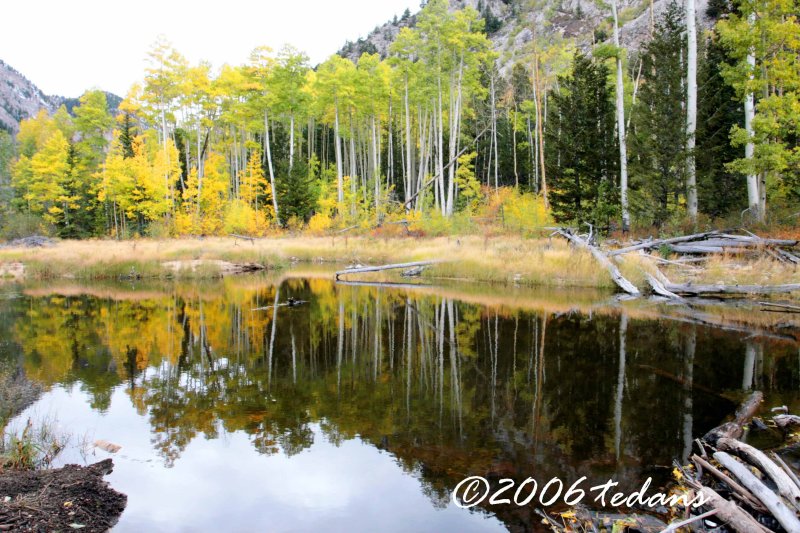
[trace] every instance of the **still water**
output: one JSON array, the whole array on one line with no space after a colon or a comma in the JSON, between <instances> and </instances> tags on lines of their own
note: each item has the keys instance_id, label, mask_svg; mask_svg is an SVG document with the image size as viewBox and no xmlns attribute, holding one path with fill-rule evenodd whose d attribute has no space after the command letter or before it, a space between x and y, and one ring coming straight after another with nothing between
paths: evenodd
<instances>
[{"instance_id":1,"label":"still water","mask_svg":"<svg viewBox=\"0 0 800 533\"><path fill-rule=\"evenodd\" d=\"M685 461L693 440L725 419L748 388L765 390L768 404L800 407L800 369L796 342L697 325L614 303L608 294L528 291L475 286L428 288L333 284L329 279L244 277L213 283L154 285L36 286L6 287L0 305L0 359L20 365L28 377L45 385L46 393L12 423L52 418L78 442L102 439L121 445L109 482L129 499L116 531L230 530L235 531L523 531L542 527L533 507L484 506L464 511L450 501L452 488L464 477L562 479L567 485L585 475L595 485L614 478L623 490L634 491L650 476L656 486L669 482L673 460ZM109 456L105 451L79 452L75 445L61 461L92 462ZM292 297L307 304L274 307Z\"/></svg>"}]
</instances>

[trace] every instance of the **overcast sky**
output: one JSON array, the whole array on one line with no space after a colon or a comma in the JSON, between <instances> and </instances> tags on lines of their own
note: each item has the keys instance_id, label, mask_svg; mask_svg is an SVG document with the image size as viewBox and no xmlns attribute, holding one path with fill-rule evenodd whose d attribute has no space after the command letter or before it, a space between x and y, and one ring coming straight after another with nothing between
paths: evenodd
<instances>
[{"instance_id":1,"label":"overcast sky","mask_svg":"<svg viewBox=\"0 0 800 533\"><path fill-rule=\"evenodd\" d=\"M242 64L255 46L266 45L278 50L285 43L291 44L309 54L313 65L320 62L340 48L346 40L354 40L408 8L415 13L419 8L420 0L130 0L124 2L103 0L3 0L1 9L3 23L0 32L0 58L19 71L49 95L78 96L87 89L96 87L124 96L131 84L143 78L146 52L159 35L164 35L189 61L209 60L217 67L224 63Z\"/></svg>"}]
</instances>

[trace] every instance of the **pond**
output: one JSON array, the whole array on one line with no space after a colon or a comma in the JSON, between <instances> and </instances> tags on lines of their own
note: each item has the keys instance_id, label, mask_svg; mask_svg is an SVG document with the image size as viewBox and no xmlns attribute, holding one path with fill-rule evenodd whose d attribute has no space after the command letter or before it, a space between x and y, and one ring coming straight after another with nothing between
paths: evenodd
<instances>
[{"instance_id":1,"label":"pond","mask_svg":"<svg viewBox=\"0 0 800 533\"><path fill-rule=\"evenodd\" d=\"M797 344L790 340L703 325L622 304L608 294L582 291L550 291L453 284L437 287L344 284L300 274L288 278L242 277L203 283L5 286L0 306L0 358L22 366L28 378L46 385L42 397L11 423L49 417L81 443L103 439L122 446L108 481L129 499L116 531L209 530L330 531L525 531L542 527L534 506L481 505L467 511L453 504L450 492L464 477L562 479L567 485L586 475L588 487L613 478L623 490L634 491L649 477L657 487L669 483L674 461L686 461L693 441L731 414L747 389L765 390L770 405L797 405L800 375ZM61 462L94 462L110 455L100 450L77 446L66 450ZM306 302L296 306L278 305L291 299Z\"/></svg>"}]
</instances>

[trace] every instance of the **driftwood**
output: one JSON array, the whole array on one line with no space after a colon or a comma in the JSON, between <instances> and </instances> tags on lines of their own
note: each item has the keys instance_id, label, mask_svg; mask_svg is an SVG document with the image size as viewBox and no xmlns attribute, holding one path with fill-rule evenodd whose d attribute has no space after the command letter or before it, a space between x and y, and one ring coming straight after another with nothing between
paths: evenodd
<instances>
[{"instance_id":1,"label":"driftwood","mask_svg":"<svg viewBox=\"0 0 800 533\"><path fill-rule=\"evenodd\" d=\"M758 245L795 247L800 243L800 241L796 240L775 239L763 238L756 236L745 236L726 234L720 234L719 237L730 239L734 239L741 242L752 242Z\"/></svg>"},{"instance_id":2,"label":"driftwood","mask_svg":"<svg viewBox=\"0 0 800 533\"><path fill-rule=\"evenodd\" d=\"M760 305L771 307L774 307L779 310L784 310L790 312L800 312L800 306L791 305L767 302L759 302Z\"/></svg>"},{"instance_id":3,"label":"driftwood","mask_svg":"<svg viewBox=\"0 0 800 533\"><path fill-rule=\"evenodd\" d=\"M790 478L795 485L800 489L800 479L795 473L777 453L771 452L771 457L782 469Z\"/></svg>"},{"instance_id":4,"label":"driftwood","mask_svg":"<svg viewBox=\"0 0 800 533\"><path fill-rule=\"evenodd\" d=\"M734 503L725 499L712 489L708 487L696 484L697 489L702 495L706 501L706 505L717 511L717 517L725 522L737 531L751 533L749 532L769 533L769 530L760 524L749 514Z\"/></svg>"},{"instance_id":5,"label":"driftwood","mask_svg":"<svg viewBox=\"0 0 800 533\"><path fill-rule=\"evenodd\" d=\"M800 532L800 521L792 510L771 490L763 483L743 464L737 461L730 455L724 452L716 452L713 457L737 478L755 497L759 499L786 531L793 532Z\"/></svg>"},{"instance_id":6,"label":"driftwood","mask_svg":"<svg viewBox=\"0 0 800 533\"><path fill-rule=\"evenodd\" d=\"M786 263L800 264L799 257L779 247L796 247L800 241L788 239L778 239L762 238L747 231L748 235L736 235L722 232L713 231L666 239L660 239L647 241L609 252L609 257L636 251L652 250L664 246L674 253L706 256L710 254L740 254L764 253L776 260ZM671 264L687 262L686 257L671 262L661 258L653 258L662 263Z\"/></svg>"},{"instance_id":7,"label":"driftwood","mask_svg":"<svg viewBox=\"0 0 800 533\"><path fill-rule=\"evenodd\" d=\"M637 296L641 294L637 287L623 276L616 265L597 247L575 235L561 228L552 228L560 235L581 248L589 250L597 261L609 272L613 280L619 288L630 295Z\"/></svg>"},{"instance_id":8,"label":"driftwood","mask_svg":"<svg viewBox=\"0 0 800 533\"><path fill-rule=\"evenodd\" d=\"M255 238L253 237L236 234L229 234L229 236L234 238L235 239L247 240L250 241L253 245L255 242Z\"/></svg>"},{"instance_id":9,"label":"driftwood","mask_svg":"<svg viewBox=\"0 0 800 533\"><path fill-rule=\"evenodd\" d=\"M664 245L667 245L684 242L689 242L703 239L709 236L719 234L715 231L700 233L691 235L665 239L652 240L609 252L609 256L614 256L640 250L658 248Z\"/></svg>"},{"instance_id":10,"label":"driftwood","mask_svg":"<svg viewBox=\"0 0 800 533\"><path fill-rule=\"evenodd\" d=\"M672 299L679 300L683 299L680 296L668 290L662 282L655 277L648 273L644 273L654 293L660 296L666 297Z\"/></svg>"},{"instance_id":11,"label":"driftwood","mask_svg":"<svg viewBox=\"0 0 800 533\"><path fill-rule=\"evenodd\" d=\"M744 427L752 418L757 412L763 400L763 393L759 391L755 391L743 402L737 410L733 421L721 425L708 432L702 439L715 446L720 439L737 439L741 437L744 431Z\"/></svg>"},{"instance_id":12,"label":"driftwood","mask_svg":"<svg viewBox=\"0 0 800 533\"><path fill-rule=\"evenodd\" d=\"M722 285L724 284L710 285L678 284L669 283L665 285L666 289L675 293L689 295L712 294L762 294L785 293L800 291L800 284L768 285Z\"/></svg>"},{"instance_id":13,"label":"driftwood","mask_svg":"<svg viewBox=\"0 0 800 533\"><path fill-rule=\"evenodd\" d=\"M679 522L672 523L666 528L661 531L661 533L670 533L674 532L683 527L685 527L693 523L715 515L719 512L717 509L713 509L713 510L694 516Z\"/></svg>"},{"instance_id":14,"label":"driftwood","mask_svg":"<svg viewBox=\"0 0 800 533\"><path fill-rule=\"evenodd\" d=\"M800 416L785 414L781 415L773 416L773 421L775 421L776 425L782 429L792 426L800 426Z\"/></svg>"},{"instance_id":15,"label":"driftwood","mask_svg":"<svg viewBox=\"0 0 800 533\"><path fill-rule=\"evenodd\" d=\"M780 494L796 509L800 509L800 488L797 487L792 480L777 464L767 457L764 453L749 445L734 439L726 438L722 438L718 440L717 447L723 451L735 452L739 456L758 468L768 476L775 484ZM797 530L800 531L800 523Z\"/></svg>"},{"instance_id":16,"label":"driftwood","mask_svg":"<svg viewBox=\"0 0 800 533\"><path fill-rule=\"evenodd\" d=\"M698 467L701 467L710 473L715 477L727 485L730 490L749 505L758 511L765 512L766 508L756 499L752 495L748 490L743 487L737 482L707 461L701 457L694 455L692 459Z\"/></svg>"},{"instance_id":17,"label":"driftwood","mask_svg":"<svg viewBox=\"0 0 800 533\"><path fill-rule=\"evenodd\" d=\"M671 250L676 253L691 254L713 254L717 253L721 254L725 253L734 254L744 254L753 251L743 247L735 246L733 242L730 246L714 246L702 244L691 244L671 246Z\"/></svg>"},{"instance_id":18,"label":"driftwood","mask_svg":"<svg viewBox=\"0 0 800 533\"><path fill-rule=\"evenodd\" d=\"M380 266L366 267L352 268L336 272L335 274L335 278L338 282L341 275L360 273L374 272L397 269L406 269L414 267L426 266L443 262L440 260L430 260L428 261L423 261L384 265Z\"/></svg>"}]
</instances>

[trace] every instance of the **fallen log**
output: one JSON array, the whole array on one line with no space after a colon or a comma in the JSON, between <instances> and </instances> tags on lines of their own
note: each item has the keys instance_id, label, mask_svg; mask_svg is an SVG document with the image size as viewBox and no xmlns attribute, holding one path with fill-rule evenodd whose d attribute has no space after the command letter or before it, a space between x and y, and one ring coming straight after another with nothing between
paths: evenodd
<instances>
[{"instance_id":1,"label":"fallen log","mask_svg":"<svg viewBox=\"0 0 800 533\"><path fill-rule=\"evenodd\" d=\"M672 533L678 531L680 528L685 527L695 522L700 521L715 515L719 512L716 508L699 515L692 516L682 521L678 522L671 523L668 527L662 530L661 533Z\"/></svg>"},{"instance_id":2,"label":"fallen log","mask_svg":"<svg viewBox=\"0 0 800 533\"><path fill-rule=\"evenodd\" d=\"M783 415L777 415L773 417L773 419L778 427L782 429L792 426L800 426L800 416L785 414Z\"/></svg>"},{"instance_id":3,"label":"fallen log","mask_svg":"<svg viewBox=\"0 0 800 533\"><path fill-rule=\"evenodd\" d=\"M666 289L665 285L659 280L653 276L648 273L644 273L654 293L660 296L666 297L675 300L681 300L682 298L678 295Z\"/></svg>"},{"instance_id":4,"label":"fallen log","mask_svg":"<svg viewBox=\"0 0 800 533\"><path fill-rule=\"evenodd\" d=\"M786 251L779 248L775 250L777 254L786 260L795 264L800 264L800 257Z\"/></svg>"},{"instance_id":5,"label":"fallen log","mask_svg":"<svg viewBox=\"0 0 800 533\"><path fill-rule=\"evenodd\" d=\"M597 261L608 271L616 285L628 294L635 296L640 296L640 292L637 287L623 276L619 270L603 252L599 248L561 228L553 228L557 233L565 238L579 247L589 250Z\"/></svg>"},{"instance_id":6,"label":"fallen log","mask_svg":"<svg viewBox=\"0 0 800 533\"><path fill-rule=\"evenodd\" d=\"M725 452L716 452L713 457L747 488L755 497L759 499L786 531L795 532L800 531L800 521L792 510L782 501L780 497L765 485L744 465Z\"/></svg>"},{"instance_id":7,"label":"fallen log","mask_svg":"<svg viewBox=\"0 0 800 533\"><path fill-rule=\"evenodd\" d=\"M247 240L250 241L253 245L255 242L255 238L253 237L236 234L229 234L229 236L234 238L235 239Z\"/></svg>"},{"instance_id":8,"label":"fallen log","mask_svg":"<svg viewBox=\"0 0 800 533\"><path fill-rule=\"evenodd\" d=\"M744 236L728 234L723 233L718 236L722 238L738 240L744 242L753 242L761 245L782 246L794 247L800 244L800 241L794 240L763 238L756 236Z\"/></svg>"},{"instance_id":9,"label":"fallen log","mask_svg":"<svg viewBox=\"0 0 800 533\"><path fill-rule=\"evenodd\" d=\"M778 490L779 494L787 500L788 504L796 509L800 510L800 490L786 473L774 462L758 449L734 439L726 438L720 438L717 443L719 450L733 452L761 470L767 476L774 482ZM800 524L797 530L800 531Z\"/></svg>"},{"instance_id":10,"label":"fallen log","mask_svg":"<svg viewBox=\"0 0 800 533\"><path fill-rule=\"evenodd\" d=\"M773 307L784 310L796 312L800 312L800 306L791 305L768 302L758 302L759 304L764 306Z\"/></svg>"},{"instance_id":11,"label":"fallen log","mask_svg":"<svg viewBox=\"0 0 800 533\"><path fill-rule=\"evenodd\" d=\"M763 294L786 293L800 291L800 284L766 285L722 285L724 284L710 285L676 284L671 283L666 285L666 289L672 292L679 294L699 295L702 294Z\"/></svg>"},{"instance_id":12,"label":"fallen log","mask_svg":"<svg viewBox=\"0 0 800 533\"><path fill-rule=\"evenodd\" d=\"M772 458L781 468L789 477L796 486L800 489L800 479L797 475L777 453L773 452L771 454Z\"/></svg>"},{"instance_id":13,"label":"fallen log","mask_svg":"<svg viewBox=\"0 0 800 533\"><path fill-rule=\"evenodd\" d=\"M657 248L663 245L685 242L689 242L702 239L709 236L718 234L720 232L714 231L707 232L673 238L652 240L648 241L609 252L608 256L614 256L644 249L650 249Z\"/></svg>"},{"instance_id":14,"label":"fallen log","mask_svg":"<svg viewBox=\"0 0 800 533\"><path fill-rule=\"evenodd\" d=\"M760 524L749 514L740 508L734 503L725 499L712 489L698 484L694 484L699 493L704 497L706 504L713 509L717 510L717 517L739 532L751 532L768 533L771 531Z\"/></svg>"},{"instance_id":15,"label":"fallen log","mask_svg":"<svg viewBox=\"0 0 800 533\"><path fill-rule=\"evenodd\" d=\"M760 391L754 391L740 406L737 410L733 421L725 423L709 431L702 439L715 446L720 439L737 439L741 437L744 431L744 426L755 416L763 401L763 393Z\"/></svg>"},{"instance_id":16,"label":"fallen log","mask_svg":"<svg viewBox=\"0 0 800 533\"><path fill-rule=\"evenodd\" d=\"M751 493L737 482L723 472L701 457L693 455L692 459L695 464L709 472L715 477L727 485L731 492L737 496L751 507L760 512L765 512L766 508L761 503L755 499Z\"/></svg>"},{"instance_id":17,"label":"fallen log","mask_svg":"<svg viewBox=\"0 0 800 533\"><path fill-rule=\"evenodd\" d=\"M726 253L733 254L743 254L753 252L749 249L740 245L732 244L729 246L717 245L693 244L691 245L679 245L669 246L672 252L686 254L722 254Z\"/></svg>"},{"instance_id":18,"label":"fallen log","mask_svg":"<svg viewBox=\"0 0 800 533\"><path fill-rule=\"evenodd\" d=\"M361 273L374 272L397 269L404 269L441 263L441 260L431 260L427 261L423 261L385 265L379 266L353 268L335 272L335 278L338 282L341 275Z\"/></svg>"}]
</instances>

